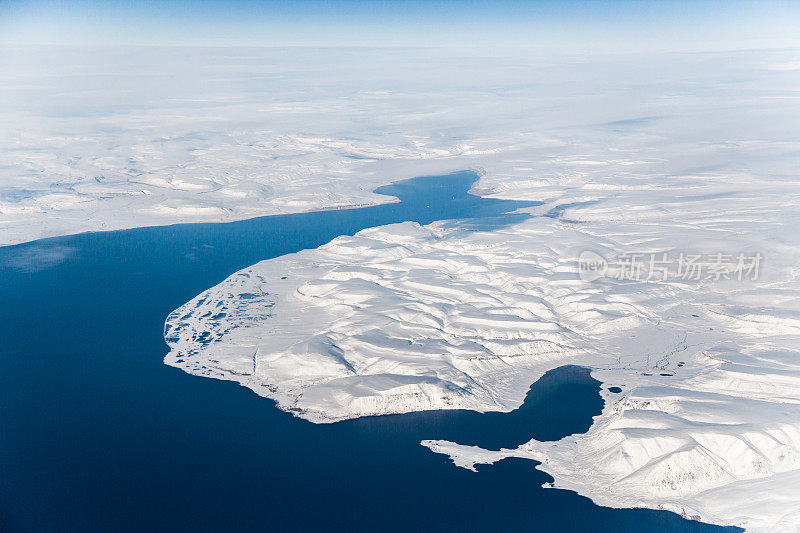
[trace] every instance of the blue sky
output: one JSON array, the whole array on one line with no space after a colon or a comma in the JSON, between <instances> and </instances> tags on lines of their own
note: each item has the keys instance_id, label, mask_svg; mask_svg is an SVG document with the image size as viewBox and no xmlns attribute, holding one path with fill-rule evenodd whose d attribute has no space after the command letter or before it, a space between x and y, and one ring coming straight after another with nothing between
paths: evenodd
<instances>
[{"instance_id":1,"label":"blue sky","mask_svg":"<svg viewBox=\"0 0 800 533\"><path fill-rule=\"evenodd\" d=\"M241 0L106 1L86 0L0 0L0 43L79 44L260 45L347 45L366 46L452 45L456 46L521 45L623 50L632 48L709 49L788 47L800 44L800 2L770 1L755 2L727 1L550 1L393 1L313 0L290 2Z\"/></svg>"}]
</instances>

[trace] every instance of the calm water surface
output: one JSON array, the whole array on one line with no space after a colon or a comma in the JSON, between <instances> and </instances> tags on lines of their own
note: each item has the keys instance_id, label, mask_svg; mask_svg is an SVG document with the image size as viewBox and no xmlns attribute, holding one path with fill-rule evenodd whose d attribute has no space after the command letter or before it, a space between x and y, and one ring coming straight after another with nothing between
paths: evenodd
<instances>
[{"instance_id":1,"label":"calm water surface","mask_svg":"<svg viewBox=\"0 0 800 533\"><path fill-rule=\"evenodd\" d=\"M540 488L550 477L534 469L535 462L511 459L469 473L419 445L421 439L442 438L493 448L514 446L533 437L544 440L587 429L602 406L598 383L584 370L569 366L550 373L533 386L522 409L508 414L447 411L367 418L329 425L314 425L277 410L272 403L233 383L194 377L161 363L167 348L162 337L164 319L172 310L239 269L266 258L318 246L338 236L372 226L408 220L428 223L435 220L473 218L459 225L469 232L517 222L523 215L506 213L534 203L480 199L466 193L477 176L469 172L415 179L378 190L401 198L400 203L368 208L266 217L228 224L192 224L77 235L0 248L0 527L7 531L401 531L708 531L719 530L663 511L603 509L570 492Z\"/></svg>"}]
</instances>

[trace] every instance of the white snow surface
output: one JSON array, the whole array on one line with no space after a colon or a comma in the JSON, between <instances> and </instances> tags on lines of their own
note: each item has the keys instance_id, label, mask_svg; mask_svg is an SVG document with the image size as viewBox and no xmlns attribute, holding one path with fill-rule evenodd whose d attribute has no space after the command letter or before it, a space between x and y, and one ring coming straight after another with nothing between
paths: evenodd
<instances>
[{"instance_id":1,"label":"white snow surface","mask_svg":"<svg viewBox=\"0 0 800 533\"><path fill-rule=\"evenodd\" d=\"M800 238L794 230L799 189L791 180L764 176L757 182L722 172L697 176L662 176L653 187L633 187L634 179L611 175L604 182L581 189L595 201L567 208L559 218L537 216L506 228L480 232L470 221L436 223L423 227L410 222L365 230L353 237L341 237L322 247L258 263L239 272L180 308L168 320L167 337L172 349L165 362L195 374L237 381L302 417L319 423L367 415L456 407L480 410L511 410L520 404L530 384L547 370L566 363L589 366L606 387L620 386L622 394L603 392L607 404L588 433L553 442L530 442L518 449L492 452L447 442L423 443L465 467L513 456L536 458L555 479L555 486L574 490L604 505L670 509L709 522L744 526L753 531L798 531L800 523L800 289L797 280ZM669 279L582 281L577 274L576 257L587 248L603 254L716 250L759 252L765 257L757 280ZM530 208L530 212L552 212L552 206Z\"/></svg>"},{"instance_id":2,"label":"white snow surface","mask_svg":"<svg viewBox=\"0 0 800 533\"><path fill-rule=\"evenodd\" d=\"M605 409L587 433L552 442L529 442L518 449L493 452L446 442L422 443L465 467L513 456L534 458L555 479L554 486L574 490L605 506L666 508L693 518L765 532L800 531L800 236L797 231L798 72L773 68L782 61L757 52L730 56L654 59L650 68L627 58L614 58L597 80L588 76L539 102L522 95L546 93L550 81L506 90L501 124L516 112L535 120L497 135L511 144L486 141L474 165L487 169L475 193L547 202L527 211L535 217L507 228L478 232L470 222L442 222L423 227L409 223L369 229L318 248L264 262L239 272L175 312L168 321L171 350L165 361L192 373L237 381L302 417L318 422L375 414L458 407L479 410L511 410L520 404L530 384L549 369L566 363L587 365L604 384ZM761 253L764 259L757 280L670 279L582 281L576 274L576 258L587 249L609 257L624 253ZM619 86L613 67L623 65L642 76L638 85Z\"/></svg>"},{"instance_id":3,"label":"white snow surface","mask_svg":"<svg viewBox=\"0 0 800 533\"><path fill-rule=\"evenodd\" d=\"M397 179L467 168L484 169L475 194L547 202L527 211L535 217L506 228L477 232L471 222L407 223L369 229L318 248L258 263L235 274L178 309L167 319L168 363L195 374L239 382L304 418L320 423L367 415L455 407L485 411L517 408L532 382L548 370L566 363L587 365L605 385L622 387L620 395L604 391L605 407L587 434L496 452L445 442L423 443L466 467L517 455L534 459L555 478L554 486L575 490L606 506L667 508L714 523L739 525L753 531L800 531L800 235L797 231L800 70L779 67L796 61L796 50L635 56L542 56L535 53L425 50L173 49L2 52L0 93L0 243L8 244L64 233L191 221L225 221L267 214L392 201L369 191ZM584 249L603 254L681 252L761 253L764 259L758 280L580 280L575 260Z\"/></svg>"},{"instance_id":4,"label":"white snow surface","mask_svg":"<svg viewBox=\"0 0 800 533\"><path fill-rule=\"evenodd\" d=\"M800 71L784 68L797 60L795 50L753 52L615 55L538 52L534 49L316 48L16 48L0 48L0 245L90 230L105 230L174 223L228 221L265 215L388 202L392 199L371 193L378 186L398 179L473 168L487 171L479 186L483 194L558 200L568 189L584 200L593 193L582 188L610 175L636 177L626 187L648 187L661 175L679 173L689 176L718 170L746 177L795 171L780 154L791 152L796 131L796 89ZM605 182L612 190L623 185L613 179Z\"/></svg>"}]
</instances>

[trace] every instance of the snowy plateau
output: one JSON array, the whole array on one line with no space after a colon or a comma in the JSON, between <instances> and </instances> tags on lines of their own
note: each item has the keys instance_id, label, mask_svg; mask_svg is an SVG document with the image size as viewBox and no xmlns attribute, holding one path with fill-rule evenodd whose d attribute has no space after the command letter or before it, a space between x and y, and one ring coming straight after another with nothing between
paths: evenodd
<instances>
[{"instance_id":1,"label":"snowy plateau","mask_svg":"<svg viewBox=\"0 0 800 533\"><path fill-rule=\"evenodd\" d=\"M603 384L604 408L587 433L495 452L439 440L421 443L465 468L510 457L531 458L556 479L553 486L573 490L607 506L668 509L705 521L767 532L800 531L800 254L798 164L800 160L800 70L793 51L570 57L411 50L318 52L302 51L186 51L181 73L157 50L139 51L136 81L124 85L114 68L122 51L107 52L85 66L43 55L0 85L3 128L0 149L0 240L4 244L81 231L194 221L227 221L255 216L392 201L371 191L397 179L472 168L481 172L473 195L545 202L514 225L484 231L464 221L405 223L368 229L317 248L261 262L234 274L170 314L168 364L198 375L236 381L308 421L329 422L361 416L449 408L507 412L520 405L530 385L549 369L566 364L585 365ZM664 276L580 278L578 259L587 249L602 257L719 254L763 257L757 275L734 278Z\"/></svg>"}]
</instances>

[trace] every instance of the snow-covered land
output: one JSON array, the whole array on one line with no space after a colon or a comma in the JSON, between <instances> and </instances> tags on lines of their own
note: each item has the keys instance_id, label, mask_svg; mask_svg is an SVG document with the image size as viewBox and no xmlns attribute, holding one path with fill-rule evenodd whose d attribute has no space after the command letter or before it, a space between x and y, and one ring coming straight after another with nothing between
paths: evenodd
<instances>
[{"instance_id":1,"label":"snow-covered land","mask_svg":"<svg viewBox=\"0 0 800 533\"><path fill-rule=\"evenodd\" d=\"M0 245L67 233L197 221L226 221L262 215L386 202L388 197L371 194L374 187L399 179L469 168L485 168L484 188L515 195L521 187L538 199L554 198L609 170L642 177L689 170L748 169L747 152L785 151L797 121L785 113L794 105L797 71L794 51L633 55L561 54L520 49L477 49L127 48L1 48L0 56ZM701 157L683 158L686 151Z\"/></svg>"},{"instance_id":2,"label":"snow-covered land","mask_svg":"<svg viewBox=\"0 0 800 533\"><path fill-rule=\"evenodd\" d=\"M758 183L712 175L663 177L657 188L637 187L623 178L616 189L600 183L589 189L596 202L566 209L561 218L537 217L499 231L472 231L468 223L402 224L366 230L354 237L342 237L323 247L259 263L236 274L175 312L168 321L168 339L172 348L166 362L200 375L238 381L300 416L318 422L374 414L452 407L506 411L520 404L531 382L547 370L565 363L590 365L596 378L623 390L619 395L605 391L606 407L589 432L554 443L531 442L517 450L489 452L442 442L425 444L466 466L514 455L538 459L561 487L573 489L605 505L666 508L717 523L745 525L756 531L796 530L800 525L800 303L797 277L800 245L793 208L800 192L790 180L762 178ZM764 254L757 280L691 279L616 279L580 280L575 259L587 247L602 253L725 250Z\"/></svg>"},{"instance_id":3,"label":"snow-covered land","mask_svg":"<svg viewBox=\"0 0 800 533\"><path fill-rule=\"evenodd\" d=\"M566 363L587 365L604 384L605 408L588 433L553 442L530 442L515 450L489 451L447 442L425 442L433 451L450 454L460 467L515 456L537 459L560 487L572 489L604 505L667 508L714 523L739 525L753 531L798 531L800 524L800 240L798 233L797 134L789 124L798 118L796 94L780 84L796 78L796 71L766 65L757 78L729 76L711 92L687 85L650 101L649 116L568 131L585 142L519 153L512 173L487 170L477 190L483 194L548 202L528 211L536 216L504 229L477 232L469 222L442 222L423 227L409 223L369 229L318 248L266 261L237 273L179 309L169 318L167 336L172 349L165 362L196 374L237 381L307 419L324 422L372 414L455 407L483 410L511 410L520 404L530 384L547 370ZM578 276L578 257L588 249L612 262L605 276L592 280ZM619 257L665 258L668 270L632 276ZM679 254L704 256L702 270L687 273Z\"/></svg>"},{"instance_id":4,"label":"snow-covered land","mask_svg":"<svg viewBox=\"0 0 800 533\"><path fill-rule=\"evenodd\" d=\"M310 421L327 422L365 415L442 408L509 411L520 404L530 384L550 368L569 363L585 365L616 394L604 390L605 409L587 434L495 452L440 442L424 444L465 466L513 455L537 459L560 487L573 489L605 505L668 508L715 523L743 525L754 531L798 531L800 522L800 236L797 231L800 68L794 51L566 57L432 50L138 50L97 51L85 65L56 55L9 55L2 60L12 74L0 81L0 244L85 230L180 222L229 220L265 214L388 201L371 190L395 179L468 168L484 169L476 194L547 202L521 224L480 232L470 223L402 224L370 229L319 248L262 262L235 274L174 312L167 321L168 363L195 374L236 381ZM596 281L578 277L578 257L588 249L612 261L625 254L671 259L669 275L631 276L614 267ZM698 280L675 271L679 255L727 256L705 267ZM758 275L732 275L739 255L761 258Z\"/></svg>"}]
</instances>

